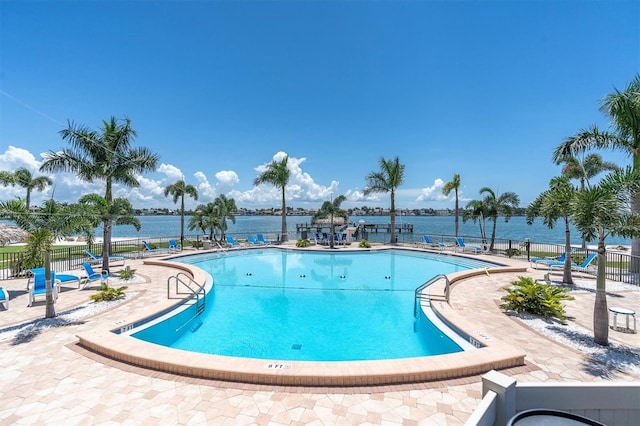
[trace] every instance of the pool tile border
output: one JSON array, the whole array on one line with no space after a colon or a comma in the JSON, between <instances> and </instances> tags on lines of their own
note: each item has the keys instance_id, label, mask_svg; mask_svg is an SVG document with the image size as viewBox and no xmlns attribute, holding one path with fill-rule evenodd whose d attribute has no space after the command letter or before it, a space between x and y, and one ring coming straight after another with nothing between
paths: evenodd
<instances>
[{"instance_id":1,"label":"pool tile border","mask_svg":"<svg viewBox=\"0 0 640 426\"><path fill-rule=\"evenodd\" d=\"M506 344L475 329L474 325L458 314L447 303L433 303L433 310L447 323L482 343L485 347L453 354L391 360L331 362L309 362L247 359L187 352L142 341L126 335L118 335L112 331L120 327L101 327L77 334L80 346L108 358L143 368L195 378L267 385L325 387L375 386L447 380L477 375L493 369L498 370L523 366L525 354L522 350ZM481 274L526 271L523 267L495 267L486 269L467 271L448 275L452 285ZM163 260L144 260L145 264L175 268L191 274L196 281L203 282L210 276L199 269L190 265ZM128 318L127 322L132 324L157 313L159 306L142 311L136 318ZM444 294L444 283L433 285L432 293ZM162 308L183 302L173 300L162 304Z\"/></svg>"}]
</instances>

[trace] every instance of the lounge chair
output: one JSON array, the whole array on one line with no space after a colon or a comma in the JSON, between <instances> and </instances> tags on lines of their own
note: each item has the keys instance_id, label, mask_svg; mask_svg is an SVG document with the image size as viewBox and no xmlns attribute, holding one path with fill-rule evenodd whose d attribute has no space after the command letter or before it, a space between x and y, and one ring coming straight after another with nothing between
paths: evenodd
<instances>
[{"instance_id":1,"label":"lounge chair","mask_svg":"<svg viewBox=\"0 0 640 426\"><path fill-rule=\"evenodd\" d=\"M103 270L99 273L94 271L91 264L84 262L83 266L88 277L84 277L84 280L82 288L84 289L88 284L94 281L100 280L102 284L102 282L107 281L108 283L109 273Z\"/></svg>"},{"instance_id":2,"label":"lounge chair","mask_svg":"<svg viewBox=\"0 0 640 426\"><path fill-rule=\"evenodd\" d=\"M270 241L265 239L262 233L257 233L257 241L262 243L266 245L270 244Z\"/></svg>"},{"instance_id":3,"label":"lounge chair","mask_svg":"<svg viewBox=\"0 0 640 426\"><path fill-rule=\"evenodd\" d=\"M227 243L232 246L241 246L241 244L235 240L233 236L229 235L227 235L226 238Z\"/></svg>"},{"instance_id":4,"label":"lounge chair","mask_svg":"<svg viewBox=\"0 0 640 426\"><path fill-rule=\"evenodd\" d=\"M446 248L447 246L443 243L439 243L441 242L436 243L432 242L432 241L428 235L423 235L423 244L425 247L432 248L437 248L442 250Z\"/></svg>"},{"instance_id":5,"label":"lounge chair","mask_svg":"<svg viewBox=\"0 0 640 426\"><path fill-rule=\"evenodd\" d=\"M4 305L6 311L7 310L9 309L9 296L8 292L4 288L0 287L0 305Z\"/></svg>"},{"instance_id":6,"label":"lounge chair","mask_svg":"<svg viewBox=\"0 0 640 426\"><path fill-rule=\"evenodd\" d=\"M564 263L566 257L566 253L562 253L559 257L553 257L531 258L530 261L530 267L537 270L537 266L543 265L548 268L548 265L552 263Z\"/></svg>"},{"instance_id":7,"label":"lounge chair","mask_svg":"<svg viewBox=\"0 0 640 426\"><path fill-rule=\"evenodd\" d=\"M56 273L55 278L59 285L66 283L75 283L79 289L80 287L81 280L80 276L73 274L62 274ZM36 273L45 274L45 267L40 267L38 268L34 268L30 269L31 275L27 282L27 290L29 290L32 282Z\"/></svg>"},{"instance_id":8,"label":"lounge chair","mask_svg":"<svg viewBox=\"0 0 640 426\"><path fill-rule=\"evenodd\" d=\"M143 240L142 242L145 248L143 252L149 253L153 254L164 255L169 253L169 249L161 248L153 248L148 242Z\"/></svg>"},{"instance_id":9,"label":"lounge chair","mask_svg":"<svg viewBox=\"0 0 640 426\"><path fill-rule=\"evenodd\" d=\"M258 240L251 235L248 235L247 238L247 242L251 244L252 245L256 246L263 245L263 243L258 241Z\"/></svg>"},{"instance_id":10,"label":"lounge chair","mask_svg":"<svg viewBox=\"0 0 640 426\"><path fill-rule=\"evenodd\" d=\"M571 265L571 270L578 272L587 272L590 265L597 256L597 253L589 253L585 259L582 264L578 265L573 263ZM565 264L564 262L549 263L548 266L549 269L560 269L564 268Z\"/></svg>"},{"instance_id":11,"label":"lounge chair","mask_svg":"<svg viewBox=\"0 0 640 426\"><path fill-rule=\"evenodd\" d=\"M482 248L478 246L468 246L466 245L461 237L456 237L455 239L456 241L457 247L461 248L462 252L469 251L473 252L475 254L479 254L482 250Z\"/></svg>"},{"instance_id":12,"label":"lounge chair","mask_svg":"<svg viewBox=\"0 0 640 426\"><path fill-rule=\"evenodd\" d=\"M91 258L91 262L96 264L104 262L103 261L103 257L100 257L96 255L89 249L85 249L84 252ZM126 258L123 256L109 256L109 262L122 262L123 266L125 265Z\"/></svg>"},{"instance_id":13,"label":"lounge chair","mask_svg":"<svg viewBox=\"0 0 640 426\"><path fill-rule=\"evenodd\" d=\"M27 306L32 306L33 302L34 302L36 297L41 296L46 297L46 274L43 268L35 268L32 270L33 274L33 286L31 286L29 293L29 302ZM56 301L58 296L59 290L59 285L56 279L55 272L51 270L52 293L54 301Z\"/></svg>"},{"instance_id":14,"label":"lounge chair","mask_svg":"<svg viewBox=\"0 0 640 426\"><path fill-rule=\"evenodd\" d=\"M176 242L176 240L170 239L172 240L168 240L169 247L169 251L172 252L176 252L181 250L181 245Z\"/></svg>"}]
</instances>

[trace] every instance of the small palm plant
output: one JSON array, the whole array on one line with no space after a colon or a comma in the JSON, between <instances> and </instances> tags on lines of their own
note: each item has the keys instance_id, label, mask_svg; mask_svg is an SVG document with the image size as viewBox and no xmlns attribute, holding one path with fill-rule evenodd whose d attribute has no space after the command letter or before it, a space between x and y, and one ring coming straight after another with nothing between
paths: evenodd
<instances>
[{"instance_id":1,"label":"small palm plant","mask_svg":"<svg viewBox=\"0 0 640 426\"><path fill-rule=\"evenodd\" d=\"M501 304L501 308L514 311L520 313L528 313L542 316L546 318L556 318L564 324L566 323L565 305L561 301L568 300L574 300L574 297L567 294L567 288L552 286L536 282L533 278L520 276L518 280L513 282L513 288L506 289L508 294L500 299L505 303Z\"/></svg>"},{"instance_id":2,"label":"small palm plant","mask_svg":"<svg viewBox=\"0 0 640 426\"><path fill-rule=\"evenodd\" d=\"M90 299L96 302L105 301L112 301L120 299L126 296L124 291L129 287L123 286L117 288L109 287L107 283L103 282L99 288L97 293L90 296Z\"/></svg>"}]
</instances>

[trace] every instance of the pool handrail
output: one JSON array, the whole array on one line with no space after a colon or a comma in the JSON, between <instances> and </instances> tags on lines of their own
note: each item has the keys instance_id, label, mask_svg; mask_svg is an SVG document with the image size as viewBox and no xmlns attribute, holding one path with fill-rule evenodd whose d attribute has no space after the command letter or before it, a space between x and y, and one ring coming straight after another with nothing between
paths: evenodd
<instances>
[{"instance_id":1,"label":"pool handrail","mask_svg":"<svg viewBox=\"0 0 640 426\"><path fill-rule=\"evenodd\" d=\"M437 274L418 287L416 289L414 295L414 317L417 317L418 311L418 300L423 300L422 291L434 283L438 281L443 278L445 279L445 298L447 303L449 302L450 290L450 282L446 274ZM430 302L431 297L430 294L426 296L426 300Z\"/></svg>"}]
</instances>

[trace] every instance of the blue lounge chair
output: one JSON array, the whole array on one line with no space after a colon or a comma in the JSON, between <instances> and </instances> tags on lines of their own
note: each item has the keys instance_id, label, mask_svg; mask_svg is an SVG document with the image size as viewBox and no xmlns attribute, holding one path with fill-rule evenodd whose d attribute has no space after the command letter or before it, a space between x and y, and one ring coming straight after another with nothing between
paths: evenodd
<instances>
[{"instance_id":1,"label":"blue lounge chair","mask_svg":"<svg viewBox=\"0 0 640 426\"><path fill-rule=\"evenodd\" d=\"M80 288L81 279L80 276L72 274L60 274L56 273L55 278L59 285L65 283L72 283L77 284L77 287ZM38 268L34 268L30 269L32 274L27 282L27 290L29 290L32 281L36 273L45 274L45 267L40 267Z\"/></svg>"},{"instance_id":2,"label":"blue lounge chair","mask_svg":"<svg viewBox=\"0 0 640 426\"><path fill-rule=\"evenodd\" d=\"M169 253L169 249L161 248L153 248L148 242L143 240L142 242L145 248L143 252L148 253L162 255L168 254Z\"/></svg>"},{"instance_id":3,"label":"blue lounge chair","mask_svg":"<svg viewBox=\"0 0 640 426\"><path fill-rule=\"evenodd\" d=\"M455 238L457 246L457 247L461 248L462 252L469 251L474 252L472 253L479 254L482 250L482 248L477 246L468 246L466 245L461 237L457 237Z\"/></svg>"},{"instance_id":4,"label":"blue lounge chair","mask_svg":"<svg viewBox=\"0 0 640 426\"><path fill-rule=\"evenodd\" d=\"M5 310L8 310L9 306L9 295L8 293L4 288L0 287L0 305L4 305L5 306Z\"/></svg>"},{"instance_id":5,"label":"blue lounge chair","mask_svg":"<svg viewBox=\"0 0 640 426\"><path fill-rule=\"evenodd\" d=\"M439 243L441 242L436 243L432 242L432 241L428 235L423 235L423 243L425 247L436 248L441 249L445 249L446 247L447 246L443 243Z\"/></svg>"},{"instance_id":6,"label":"blue lounge chair","mask_svg":"<svg viewBox=\"0 0 640 426\"><path fill-rule=\"evenodd\" d=\"M45 268L35 268L32 270L33 276L33 284L30 289L29 294L29 301L28 306L32 306L33 302L34 302L36 297L43 296L41 297L46 297L46 277ZM58 286L58 282L56 280L55 272L51 270L52 293L54 301L58 300L57 299L59 290Z\"/></svg>"},{"instance_id":7,"label":"blue lounge chair","mask_svg":"<svg viewBox=\"0 0 640 426\"><path fill-rule=\"evenodd\" d=\"M226 238L227 243L232 246L240 246L241 244L235 240L233 236L229 235L227 235Z\"/></svg>"},{"instance_id":8,"label":"blue lounge chair","mask_svg":"<svg viewBox=\"0 0 640 426\"><path fill-rule=\"evenodd\" d=\"M181 245L176 242L176 240L170 239L172 240L168 240L169 247L169 251L172 252L180 251L181 249Z\"/></svg>"},{"instance_id":9,"label":"blue lounge chair","mask_svg":"<svg viewBox=\"0 0 640 426\"><path fill-rule=\"evenodd\" d=\"M108 284L109 273L103 270L99 273L94 271L91 264L84 262L83 266L87 275L84 279L83 285L82 287L83 289L91 282L99 280L102 282L107 281Z\"/></svg>"},{"instance_id":10,"label":"blue lounge chair","mask_svg":"<svg viewBox=\"0 0 640 426\"><path fill-rule=\"evenodd\" d=\"M578 272L588 272L588 268L593 261L597 257L597 253L589 253L585 259L582 264L578 265L573 263L571 265L571 270ZM559 262L561 263L555 262L557 263L550 263L548 266L549 269L561 269L565 266L564 262Z\"/></svg>"},{"instance_id":11,"label":"blue lounge chair","mask_svg":"<svg viewBox=\"0 0 640 426\"><path fill-rule=\"evenodd\" d=\"M270 244L270 241L265 239L262 233L257 233L257 241L260 242L265 245Z\"/></svg>"},{"instance_id":12,"label":"blue lounge chair","mask_svg":"<svg viewBox=\"0 0 640 426\"><path fill-rule=\"evenodd\" d=\"M103 257L100 257L96 255L89 249L84 249L85 253L91 258L91 262L96 263L102 263L103 261ZM109 256L109 262L122 262L123 266L124 266L126 259L124 256Z\"/></svg>"},{"instance_id":13,"label":"blue lounge chair","mask_svg":"<svg viewBox=\"0 0 640 426\"><path fill-rule=\"evenodd\" d=\"M537 270L537 266L543 265L548 268L548 265L552 263L564 263L566 257L566 253L562 253L559 257L553 258L555 257L532 258L530 260L530 267Z\"/></svg>"},{"instance_id":14,"label":"blue lounge chair","mask_svg":"<svg viewBox=\"0 0 640 426\"><path fill-rule=\"evenodd\" d=\"M251 235L250 235L248 236L247 237L247 242L251 244L252 245L256 246L263 245L263 243L258 241L258 240Z\"/></svg>"}]
</instances>

